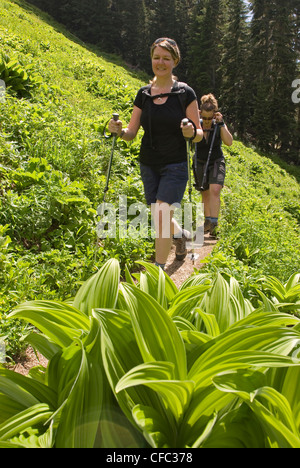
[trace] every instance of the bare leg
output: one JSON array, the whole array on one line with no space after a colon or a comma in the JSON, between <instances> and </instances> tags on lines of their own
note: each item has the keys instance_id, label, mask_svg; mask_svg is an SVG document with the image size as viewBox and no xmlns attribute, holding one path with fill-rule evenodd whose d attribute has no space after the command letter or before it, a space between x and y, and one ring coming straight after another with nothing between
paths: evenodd
<instances>
[{"instance_id":1,"label":"bare leg","mask_svg":"<svg viewBox=\"0 0 300 468\"><path fill-rule=\"evenodd\" d=\"M222 186L218 184L211 184L209 190L209 201L210 217L213 218L218 218L220 210L220 204L221 206L220 200L220 196L222 188Z\"/></svg>"},{"instance_id":2,"label":"bare leg","mask_svg":"<svg viewBox=\"0 0 300 468\"><path fill-rule=\"evenodd\" d=\"M209 186L209 190L202 192L202 201L204 205L204 213L205 217L207 217L218 218L220 210L220 196L222 188L222 186L218 184L212 184Z\"/></svg>"},{"instance_id":3,"label":"bare leg","mask_svg":"<svg viewBox=\"0 0 300 468\"><path fill-rule=\"evenodd\" d=\"M210 191L208 190L202 192L202 202L204 206L204 215L206 218L211 216L210 211Z\"/></svg>"},{"instance_id":4,"label":"bare leg","mask_svg":"<svg viewBox=\"0 0 300 468\"><path fill-rule=\"evenodd\" d=\"M176 225L172 221L174 210L172 210L170 205L157 199L157 202L152 205L152 216L153 216L156 233L155 245L156 255L156 262L162 265L164 265L166 262L170 252L172 244L172 238L174 227L176 230Z\"/></svg>"}]
</instances>

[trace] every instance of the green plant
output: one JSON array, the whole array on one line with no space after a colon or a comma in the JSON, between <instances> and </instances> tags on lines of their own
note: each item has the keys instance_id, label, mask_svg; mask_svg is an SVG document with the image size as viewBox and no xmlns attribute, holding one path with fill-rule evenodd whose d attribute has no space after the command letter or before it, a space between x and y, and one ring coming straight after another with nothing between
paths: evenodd
<instances>
[{"instance_id":1,"label":"green plant","mask_svg":"<svg viewBox=\"0 0 300 468\"><path fill-rule=\"evenodd\" d=\"M299 346L300 342L300 322L297 317L280 311L280 304L274 304L266 298L256 310L243 296L236 280L232 277L227 281L222 276L204 273L191 276L179 290L165 273L153 265L141 262L146 269L132 278L127 269L126 276L127 282L120 283L120 270L118 262L112 259L80 287L72 302L35 301L19 305L11 316L24 319L37 327L40 332L30 334L26 340L43 353L50 361L45 372L32 372L30 379L0 368L0 447L135 447L148 446L156 448L237 447L257 448L270 447L300 448L300 404L298 388L300 380Z\"/></svg>"},{"instance_id":2,"label":"green plant","mask_svg":"<svg viewBox=\"0 0 300 468\"><path fill-rule=\"evenodd\" d=\"M38 86L42 83L42 78L35 72L31 70L30 66L25 67L16 59L10 59L8 55L2 53L2 58L0 64L0 78L5 82L7 90L11 92L15 93L20 97L30 97L32 89Z\"/></svg>"},{"instance_id":3,"label":"green plant","mask_svg":"<svg viewBox=\"0 0 300 468\"><path fill-rule=\"evenodd\" d=\"M95 257L96 232L96 210L102 198L112 141L106 141L101 134L104 124L115 111L119 112L124 124L128 123L136 91L149 80L128 70L124 63L97 50L93 52L74 40L63 27L20 0L12 2L1 0L0 29L1 51L8 59L2 65L11 84L1 105L0 142L0 222L5 228L3 249L0 246L0 300L1 310L0 333L7 337L7 350L10 357L25 345L20 339L26 330L26 326L22 320L7 319L8 314L20 303L37 299L65 300L76 292L78 286L100 267L105 260L113 257L119 261L123 278L125 265L134 268L134 260L151 258L154 248L152 239L108 239L101 241ZM214 275L218 270L227 281L232 275L238 280L243 294L257 308L262 298L255 288L256 279L271 274L284 284L289 276L299 271L299 194L299 173L296 166L292 167L266 157L236 141L232 147L225 149L228 172L222 199L221 236L213 255L206 260L205 271ZM132 142L118 141L107 200L117 206L119 194L127 195L129 203L144 201L142 183L136 162L140 145L140 135ZM25 91L13 89L13 84L25 86ZM197 201L201 198L194 194Z\"/></svg>"},{"instance_id":4,"label":"green plant","mask_svg":"<svg viewBox=\"0 0 300 468\"><path fill-rule=\"evenodd\" d=\"M226 187L222 190L222 204L220 224L220 239L211 259L214 262L214 255L222 255L227 257L229 262L239 261L244 265L245 273L253 275L272 275L282 282L299 270L299 225L297 221L297 206L299 198L299 185L296 179L288 174L293 169L286 167L284 169L270 159L256 153L236 140L231 148L224 148L227 165Z\"/></svg>"},{"instance_id":5,"label":"green plant","mask_svg":"<svg viewBox=\"0 0 300 468\"><path fill-rule=\"evenodd\" d=\"M265 277L258 280L258 286L259 284L258 292L264 300L263 294L265 293L271 300L275 304L283 311L287 310L291 312L294 311L295 314L300 315L300 273L295 273L284 284L275 277Z\"/></svg>"}]
</instances>

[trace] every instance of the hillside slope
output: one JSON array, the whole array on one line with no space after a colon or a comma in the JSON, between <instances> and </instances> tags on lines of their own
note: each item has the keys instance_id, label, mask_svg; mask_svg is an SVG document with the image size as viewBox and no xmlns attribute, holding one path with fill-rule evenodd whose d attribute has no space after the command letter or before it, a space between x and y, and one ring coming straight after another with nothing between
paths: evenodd
<instances>
[{"instance_id":1,"label":"hillside slope","mask_svg":"<svg viewBox=\"0 0 300 468\"><path fill-rule=\"evenodd\" d=\"M109 239L96 244L97 208L102 199L111 147L111 140L106 141L101 134L104 125L113 112L118 112L124 122L128 121L136 91L147 79L128 70L116 57L108 57L89 49L46 15L22 1L11 2L0 0L0 39L3 56L0 78L5 79L9 86L1 100L0 145L0 304L4 313L23 300L54 298L66 299L75 293L79 285L108 258L115 257L132 268L136 259L149 259L153 253L153 240L146 238L133 239L129 237ZM267 273L276 274L282 279L299 270L300 258L299 224L300 220L300 196L299 181L277 163L256 153L239 142L235 142L232 148L226 149L228 171L223 200L220 240L213 256L209 259L208 268L229 269L242 277L251 269L259 274ZM133 143L118 142L107 200L117 205L120 194L127 196L130 203L144 202L142 186L136 161L140 136ZM199 194L193 193L194 200L199 202Z\"/></svg>"}]
</instances>

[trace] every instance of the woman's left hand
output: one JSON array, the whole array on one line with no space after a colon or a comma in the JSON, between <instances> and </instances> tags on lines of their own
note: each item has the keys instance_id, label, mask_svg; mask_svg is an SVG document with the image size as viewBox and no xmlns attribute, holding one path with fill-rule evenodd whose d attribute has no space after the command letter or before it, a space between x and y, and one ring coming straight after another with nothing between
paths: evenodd
<instances>
[{"instance_id":1,"label":"woman's left hand","mask_svg":"<svg viewBox=\"0 0 300 468\"><path fill-rule=\"evenodd\" d=\"M223 122L223 116L220 112L216 112L218 113L215 113L215 117L216 123L220 123Z\"/></svg>"},{"instance_id":2,"label":"woman's left hand","mask_svg":"<svg viewBox=\"0 0 300 468\"><path fill-rule=\"evenodd\" d=\"M181 127L184 138L189 139L193 138L194 136L194 127L192 123L190 122L189 122L185 125L184 126L183 121L181 121Z\"/></svg>"}]
</instances>

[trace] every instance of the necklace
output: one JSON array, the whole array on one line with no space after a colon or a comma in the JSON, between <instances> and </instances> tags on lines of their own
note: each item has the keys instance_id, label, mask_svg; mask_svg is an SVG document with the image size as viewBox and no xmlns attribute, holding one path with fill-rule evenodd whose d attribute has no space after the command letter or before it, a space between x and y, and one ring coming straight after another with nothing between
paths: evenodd
<instances>
[{"instance_id":1,"label":"necklace","mask_svg":"<svg viewBox=\"0 0 300 468\"><path fill-rule=\"evenodd\" d=\"M174 81L172 81L172 84L166 88L161 88L157 87L157 90L155 90L155 86L153 87L152 85L153 93L153 94L157 94L159 96L156 98L159 102L160 101L167 96L162 96L163 94L170 93L174 84Z\"/></svg>"}]
</instances>

